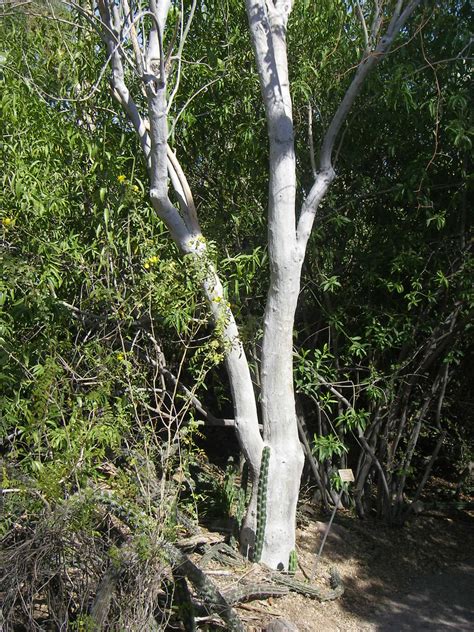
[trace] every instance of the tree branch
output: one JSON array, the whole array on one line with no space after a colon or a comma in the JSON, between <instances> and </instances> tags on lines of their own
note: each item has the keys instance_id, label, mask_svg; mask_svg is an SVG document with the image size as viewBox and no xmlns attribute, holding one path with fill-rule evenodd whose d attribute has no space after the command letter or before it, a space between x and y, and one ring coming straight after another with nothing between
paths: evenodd
<instances>
[{"instance_id":1,"label":"tree branch","mask_svg":"<svg viewBox=\"0 0 474 632\"><path fill-rule=\"evenodd\" d=\"M422 0L411 0L400 15L401 8L403 3L399 0L398 4L386 33L382 36L374 50L368 54L364 53L364 57L360 62L355 75L344 96L325 134L321 145L319 171L314 183L308 195L303 204L297 227L297 238L301 256L303 256L312 227L317 209L335 176L332 158L335 142L345 120L356 99L360 92L369 73L386 55L390 49L396 36L409 17Z\"/></svg>"},{"instance_id":2,"label":"tree branch","mask_svg":"<svg viewBox=\"0 0 474 632\"><path fill-rule=\"evenodd\" d=\"M312 107L310 102L308 102L308 141L310 156L310 160L313 177L316 178L317 174L316 160L315 158L314 143L312 125Z\"/></svg>"},{"instance_id":3,"label":"tree branch","mask_svg":"<svg viewBox=\"0 0 474 632\"><path fill-rule=\"evenodd\" d=\"M369 36L366 21L362 10L360 4L358 0L355 0L355 6L356 12L361 23L362 28L364 37L365 47L366 53L368 53L370 45L369 40Z\"/></svg>"},{"instance_id":4,"label":"tree branch","mask_svg":"<svg viewBox=\"0 0 474 632\"><path fill-rule=\"evenodd\" d=\"M392 20L384 36L382 36L374 50L368 56L364 56L359 65L355 75L340 104L332 120L324 137L321 149L320 166L321 170L330 169L332 165L331 161L334 144L337 136L343 124L369 73L386 55L389 51L397 34L418 5L420 4L421 0L411 0L401 15L398 13L402 3L400 0L392 18Z\"/></svg>"},{"instance_id":5,"label":"tree branch","mask_svg":"<svg viewBox=\"0 0 474 632\"><path fill-rule=\"evenodd\" d=\"M130 32L130 39L131 39L138 71L141 77L143 75L144 69L144 61L142 53L140 47L135 27L135 20L133 19L128 0L123 0L124 9L126 22L128 23L128 27Z\"/></svg>"},{"instance_id":6,"label":"tree branch","mask_svg":"<svg viewBox=\"0 0 474 632\"><path fill-rule=\"evenodd\" d=\"M185 28L183 29L181 20L181 32L179 45L177 55L178 63L177 76L176 81L171 94L168 99L168 112L169 112L173 101L178 91L181 77L181 73L182 55L184 47L191 25L194 15L197 3L197 0L193 0L188 19Z\"/></svg>"},{"instance_id":7,"label":"tree branch","mask_svg":"<svg viewBox=\"0 0 474 632\"><path fill-rule=\"evenodd\" d=\"M111 14L108 6L104 0L98 0L98 7L103 26L102 32L102 36L105 42L111 59L112 71L112 77L111 79L113 94L116 99L122 107L133 126L139 138L141 147L144 154L148 169L150 169L151 143L147 122L146 120L142 118L136 105L125 83L124 71L121 56L117 45L120 28L120 21L117 25L118 14L114 18Z\"/></svg>"}]
</instances>

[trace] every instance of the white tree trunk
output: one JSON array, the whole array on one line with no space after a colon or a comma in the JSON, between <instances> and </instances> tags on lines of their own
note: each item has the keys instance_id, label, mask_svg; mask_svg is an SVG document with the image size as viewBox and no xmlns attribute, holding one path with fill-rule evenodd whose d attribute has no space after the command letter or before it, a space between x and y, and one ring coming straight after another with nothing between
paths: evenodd
<instances>
[{"instance_id":1,"label":"white tree trunk","mask_svg":"<svg viewBox=\"0 0 474 632\"><path fill-rule=\"evenodd\" d=\"M166 76L163 40L170 0L148 0L141 5L152 18L148 37L138 38L134 23L145 14L126 0L97 0L97 8L111 62L113 93L138 134L150 177L150 199L158 215L167 225L174 240L184 253L192 253L205 267L203 289L216 322L225 321L222 336L227 349L226 362L234 405L236 432L252 478L253 492L241 538L244 550L254 546L257 517L257 493L262 452L265 445L270 449L264 513L266 518L260 559L272 568L287 569L290 555L295 547L296 507L303 464L303 451L299 441L293 385L293 326L300 285L302 264L317 209L335 176L332 161L334 142L367 75L389 50L394 38L421 0L398 0L388 29L372 51L370 41L356 73L323 138L315 181L305 200L296 227L296 166L286 44L286 27L294 0L245 0L266 113L269 141L269 184L268 243L271 274L263 330L261 380L262 396L261 407L264 431L263 440L259 432L257 408L248 364L232 312L225 302L222 285L207 257L206 248L188 185L175 156L168 147ZM148 118L140 112L126 85L123 66L123 37L130 38L135 57L137 76L141 77L148 102ZM181 214L169 199L168 175L178 197ZM375 18L370 37L375 41L382 22ZM88 17L94 24L97 16L92 12Z\"/></svg>"},{"instance_id":2,"label":"white tree trunk","mask_svg":"<svg viewBox=\"0 0 474 632\"><path fill-rule=\"evenodd\" d=\"M295 222L296 173L291 100L289 86L285 34L290 2L280 10L262 1L247 0L247 9L266 112L269 141L269 181L268 240L270 267L270 281L263 328L264 332L261 363L262 413L265 443L270 449L266 504L266 522L261 560L272 568L287 569L291 552L295 547L296 508L304 457L298 434L293 383L293 326L300 284L302 258L298 256Z\"/></svg>"},{"instance_id":3,"label":"white tree trunk","mask_svg":"<svg viewBox=\"0 0 474 632\"><path fill-rule=\"evenodd\" d=\"M312 187L303 204L297 226L295 202L296 184L296 164L294 148L292 109L287 62L286 29L294 0L246 0L246 7L266 114L269 142L269 179L268 244L271 275L264 324L261 379L262 387L262 408L265 444L270 447L266 504L266 525L261 560L273 568L287 569L290 553L294 548L296 507L303 463L303 453L298 436L293 385L293 330L295 313L301 280L301 269L316 212L335 176L332 161L333 147L338 134L369 72L387 53L396 35L421 0L398 1L385 35L380 38L373 51L369 42L354 77L337 110L322 140L319 158L319 169ZM371 30L371 36L375 42L382 22L375 17Z\"/></svg>"}]
</instances>

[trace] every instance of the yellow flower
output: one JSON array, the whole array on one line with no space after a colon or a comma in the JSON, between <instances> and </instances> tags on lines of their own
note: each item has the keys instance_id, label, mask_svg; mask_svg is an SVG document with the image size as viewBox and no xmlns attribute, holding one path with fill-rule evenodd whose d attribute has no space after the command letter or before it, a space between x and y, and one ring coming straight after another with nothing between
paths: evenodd
<instances>
[{"instance_id":1,"label":"yellow flower","mask_svg":"<svg viewBox=\"0 0 474 632\"><path fill-rule=\"evenodd\" d=\"M13 224L14 223L14 219L11 217L6 217L2 219L2 225L7 228Z\"/></svg>"},{"instance_id":2,"label":"yellow flower","mask_svg":"<svg viewBox=\"0 0 474 632\"><path fill-rule=\"evenodd\" d=\"M140 188L136 185L132 185L131 189L134 193L138 193L140 192Z\"/></svg>"},{"instance_id":3,"label":"yellow flower","mask_svg":"<svg viewBox=\"0 0 474 632\"><path fill-rule=\"evenodd\" d=\"M150 256L145 262L143 265L144 265L144 268L148 270L150 267L158 263L160 259L159 258L158 256Z\"/></svg>"},{"instance_id":4,"label":"yellow flower","mask_svg":"<svg viewBox=\"0 0 474 632\"><path fill-rule=\"evenodd\" d=\"M126 176L122 174L117 177L118 182L121 184L123 184L126 180Z\"/></svg>"},{"instance_id":5,"label":"yellow flower","mask_svg":"<svg viewBox=\"0 0 474 632\"><path fill-rule=\"evenodd\" d=\"M118 353L117 356L117 360L121 362L125 359L125 357L123 353Z\"/></svg>"}]
</instances>

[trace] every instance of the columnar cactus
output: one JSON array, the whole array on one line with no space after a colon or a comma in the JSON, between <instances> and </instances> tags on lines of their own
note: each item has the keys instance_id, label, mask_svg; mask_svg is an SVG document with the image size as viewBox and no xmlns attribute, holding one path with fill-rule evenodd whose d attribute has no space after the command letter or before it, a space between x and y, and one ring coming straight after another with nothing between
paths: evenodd
<instances>
[{"instance_id":1,"label":"columnar cactus","mask_svg":"<svg viewBox=\"0 0 474 632\"><path fill-rule=\"evenodd\" d=\"M297 554L295 550L294 549L290 552L288 568L288 572L292 574L296 573L297 567Z\"/></svg>"},{"instance_id":2,"label":"columnar cactus","mask_svg":"<svg viewBox=\"0 0 474 632\"><path fill-rule=\"evenodd\" d=\"M269 460L270 456L270 448L266 445L262 451L257 497L257 524L255 545L253 558L255 562L259 562L262 552L264 539L266 520L267 489Z\"/></svg>"}]
</instances>

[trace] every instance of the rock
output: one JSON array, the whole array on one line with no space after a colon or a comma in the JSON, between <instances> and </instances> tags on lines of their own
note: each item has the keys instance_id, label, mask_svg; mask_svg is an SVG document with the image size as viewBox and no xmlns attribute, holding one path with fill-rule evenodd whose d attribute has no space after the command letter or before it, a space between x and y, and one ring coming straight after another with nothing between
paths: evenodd
<instances>
[{"instance_id":1,"label":"rock","mask_svg":"<svg viewBox=\"0 0 474 632\"><path fill-rule=\"evenodd\" d=\"M292 623L284 619L277 619L279 620L274 620L270 622L264 630L264 632L298 632L298 628Z\"/></svg>"},{"instance_id":2,"label":"rock","mask_svg":"<svg viewBox=\"0 0 474 632\"><path fill-rule=\"evenodd\" d=\"M340 525L333 523L329 532L328 537L330 539L334 539L338 540L340 539L345 540L349 539L349 534L348 530L344 527ZM315 523L318 533L323 537L328 527L328 523L317 521Z\"/></svg>"}]
</instances>

